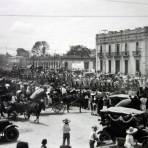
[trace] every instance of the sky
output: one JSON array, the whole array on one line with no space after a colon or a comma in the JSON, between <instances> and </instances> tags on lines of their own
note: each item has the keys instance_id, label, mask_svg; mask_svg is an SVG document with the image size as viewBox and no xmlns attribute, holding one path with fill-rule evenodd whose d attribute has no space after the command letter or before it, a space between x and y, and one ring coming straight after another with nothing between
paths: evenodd
<instances>
[{"instance_id":1,"label":"sky","mask_svg":"<svg viewBox=\"0 0 148 148\"><path fill-rule=\"evenodd\" d=\"M23 48L30 51L33 45L37 41L47 41L50 47L49 53L52 54L55 52L60 54L65 53L69 50L71 45L82 45L86 46L91 49L95 49L95 36L103 30L115 31L126 29L133 29L139 27L148 26L148 0L0 0L0 53L4 53L8 52L13 55L16 55L16 48Z\"/></svg>"}]
</instances>

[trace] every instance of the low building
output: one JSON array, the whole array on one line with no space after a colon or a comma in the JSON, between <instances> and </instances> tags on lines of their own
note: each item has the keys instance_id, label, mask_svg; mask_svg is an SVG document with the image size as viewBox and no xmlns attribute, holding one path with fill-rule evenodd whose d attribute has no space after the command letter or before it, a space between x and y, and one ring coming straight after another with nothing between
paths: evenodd
<instances>
[{"instance_id":1,"label":"low building","mask_svg":"<svg viewBox=\"0 0 148 148\"><path fill-rule=\"evenodd\" d=\"M67 70L79 70L90 71L88 72L93 71L95 71L95 63L96 63L94 55L93 57L89 57L73 56L74 55L69 56L65 55L66 56L62 56L62 67Z\"/></svg>"},{"instance_id":2,"label":"low building","mask_svg":"<svg viewBox=\"0 0 148 148\"><path fill-rule=\"evenodd\" d=\"M59 56L40 56L38 57L31 57L30 60L29 58L30 64L34 66L34 68L42 67L44 69L60 69L61 67L61 57Z\"/></svg>"},{"instance_id":3,"label":"low building","mask_svg":"<svg viewBox=\"0 0 148 148\"><path fill-rule=\"evenodd\" d=\"M148 27L144 27L142 28L138 28L131 30L129 29L117 31L110 31L107 33L96 34L96 71L101 71L105 73L116 73L120 72L120 73L133 75L137 73L141 73L143 75L148 75Z\"/></svg>"}]
</instances>

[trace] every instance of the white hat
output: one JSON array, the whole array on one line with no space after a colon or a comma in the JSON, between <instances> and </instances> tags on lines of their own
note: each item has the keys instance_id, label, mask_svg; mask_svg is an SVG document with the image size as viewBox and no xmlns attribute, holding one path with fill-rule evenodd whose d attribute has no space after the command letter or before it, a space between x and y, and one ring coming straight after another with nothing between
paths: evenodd
<instances>
[{"instance_id":1,"label":"white hat","mask_svg":"<svg viewBox=\"0 0 148 148\"><path fill-rule=\"evenodd\" d=\"M133 134L137 132L137 128L129 127L129 129L125 132L128 134Z\"/></svg>"},{"instance_id":2,"label":"white hat","mask_svg":"<svg viewBox=\"0 0 148 148\"><path fill-rule=\"evenodd\" d=\"M11 85L7 83L6 82L5 87L9 87Z\"/></svg>"}]
</instances>

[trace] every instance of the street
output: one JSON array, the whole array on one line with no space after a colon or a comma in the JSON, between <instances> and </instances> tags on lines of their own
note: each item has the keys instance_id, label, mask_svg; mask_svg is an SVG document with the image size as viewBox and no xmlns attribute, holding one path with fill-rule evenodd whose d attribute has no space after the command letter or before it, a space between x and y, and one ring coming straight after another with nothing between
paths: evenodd
<instances>
[{"instance_id":1,"label":"street","mask_svg":"<svg viewBox=\"0 0 148 148\"><path fill-rule=\"evenodd\" d=\"M88 148L89 146L88 142L90 131L91 133L91 126L94 125L98 125L98 117L96 116L92 116L88 110L82 110L82 113L79 113L79 109L78 108L74 108L69 112L71 113L59 114L55 114L49 109L47 109L44 113L43 111L40 117L40 123L38 124L33 122L35 118L33 115L28 122L22 116L15 122L13 123L19 126L20 135L18 141L25 141L29 143L29 148L40 148L42 139L46 137L48 141L47 146L49 148L59 148L62 143L62 128L63 124L62 120L66 118L67 118L72 121L70 122L71 132L71 146L74 148ZM0 147L5 148L15 148L16 146L16 142L12 143L9 143L0 145Z\"/></svg>"}]
</instances>

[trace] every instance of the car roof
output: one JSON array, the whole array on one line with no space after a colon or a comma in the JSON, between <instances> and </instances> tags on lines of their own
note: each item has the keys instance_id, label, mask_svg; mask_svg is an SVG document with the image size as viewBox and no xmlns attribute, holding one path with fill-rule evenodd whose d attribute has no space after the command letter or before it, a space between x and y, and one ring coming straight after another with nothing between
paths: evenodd
<instances>
[{"instance_id":1,"label":"car roof","mask_svg":"<svg viewBox=\"0 0 148 148\"><path fill-rule=\"evenodd\" d=\"M124 114L128 114L126 115L132 114L136 114L136 115L145 113L143 111L131 108L121 107L109 107L111 108L103 109L102 108L101 112L113 113Z\"/></svg>"},{"instance_id":2,"label":"car roof","mask_svg":"<svg viewBox=\"0 0 148 148\"><path fill-rule=\"evenodd\" d=\"M129 95L127 94L114 94L116 95L111 95L110 98L116 97L125 98L129 98Z\"/></svg>"}]
</instances>

